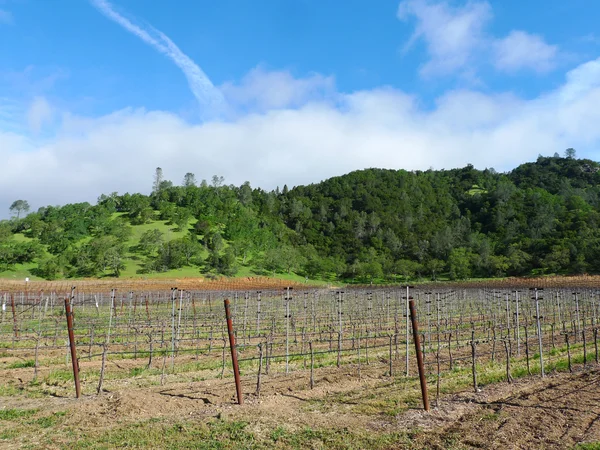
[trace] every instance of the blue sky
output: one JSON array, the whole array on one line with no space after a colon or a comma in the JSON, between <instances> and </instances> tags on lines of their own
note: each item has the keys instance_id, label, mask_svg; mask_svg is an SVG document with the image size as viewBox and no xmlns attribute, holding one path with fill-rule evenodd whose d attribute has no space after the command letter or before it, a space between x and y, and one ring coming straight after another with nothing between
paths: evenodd
<instances>
[{"instance_id":1,"label":"blue sky","mask_svg":"<svg viewBox=\"0 0 600 450\"><path fill-rule=\"evenodd\" d=\"M178 183L188 170L205 179L221 173L229 183L240 184L246 180L265 188L311 182L365 167L420 169L457 167L471 162L478 166L507 170L524 161L573 146L581 157L599 158L599 112L594 110L600 96L600 32L595 19L600 16L600 2L589 0L470 1L456 0L350 1L314 0L208 1L88 0L0 0L0 156L5 162L6 176L0 178L0 212L16 198L26 198L35 206L93 199L102 192L149 191L154 167L162 166L167 177ZM70 183L55 183L65 175Z\"/></svg>"}]
</instances>

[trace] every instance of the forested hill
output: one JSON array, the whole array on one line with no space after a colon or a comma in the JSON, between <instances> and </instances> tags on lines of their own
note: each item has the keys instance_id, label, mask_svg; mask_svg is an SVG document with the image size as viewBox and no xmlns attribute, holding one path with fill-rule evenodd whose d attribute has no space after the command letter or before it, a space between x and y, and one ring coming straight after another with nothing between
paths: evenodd
<instances>
[{"instance_id":1,"label":"forested hill","mask_svg":"<svg viewBox=\"0 0 600 450\"><path fill-rule=\"evenodd\" d=\"M239 187L224 185L221 177L197 184L193 173L186 174L181 187L164 180L160 168L156 171L152 194L101 195L96 205L85 203L42 208L21 218L27 210L27 202L13 204L14 219L0 223L0 270L5 277L15 273L49 278L70 277L152 275L176 270L189 276L204 274L244 275L255 274L295 274L316 279L338 279L348 281L402 281L407 279L448 277L453 279L553 273L600 273L600 163L574 158L571 152L568 157L539 157L536 162L524 164L508 173L474 169L471 165L457 170L415 171L372 169L357 171L316 184L269 192L251 188L248 182Z\"/></svg>"}]
</instances>

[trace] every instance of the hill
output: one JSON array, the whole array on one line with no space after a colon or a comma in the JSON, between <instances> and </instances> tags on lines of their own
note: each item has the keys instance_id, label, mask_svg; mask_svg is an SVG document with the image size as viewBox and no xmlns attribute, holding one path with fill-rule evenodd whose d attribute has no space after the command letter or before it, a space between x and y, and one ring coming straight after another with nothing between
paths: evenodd
<instances>
[{"instance_id":1,"label":"hill","mask_svg":"<svg viewBox=\"0 0 600 450\"><path fill-rule=\"evenodd\" d=\"M267 192L245 183L241 186L224 185L221 177L196 185L194 174L187 174L181 187L157 176L152 194L101 194L96 205L86 203L44 207L21 218L0 222L0 277L37 277L47 279L75 277L150 277L274 275L298 280L311 279L368 282L448 278L594 273L600 272L600 196L600 165L593 161L553 156L522 165L507 173L497 173L492 169L478 170L469 165L461 169L417 171L365 169L306 186Z\"/></svg>"}]
</instances>

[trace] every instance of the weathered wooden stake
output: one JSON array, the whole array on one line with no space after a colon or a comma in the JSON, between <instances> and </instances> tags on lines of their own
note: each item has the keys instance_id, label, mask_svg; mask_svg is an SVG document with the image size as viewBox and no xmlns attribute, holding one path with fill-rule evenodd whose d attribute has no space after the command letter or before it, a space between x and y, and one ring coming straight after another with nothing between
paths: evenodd
<instances>
[{"instance_id":1,"label":"weathered wooden stake","mask_svg":"<svg viewBox=\"0 0 600 450\"><path fill-rule=\"evenodd\" d=\"M410 300L409 304L410 310L410 315L412 326L413 332L413 336L417 358L418 369L419 373L420 383L422 394L423 403L425 411L429 411L429 404L426 380L425 377L425 372L423 362L423 357L421 351L419 339L418 328L418 324L416 314L416 310L414 300Z\"/></svg>"},{"instance_id":2,"label":"weathered wooden stake","mask_svg":"<svg viewBox=\"0 0 600 450\"><path fill-rule=\"evenodd\" d=\"M230 310L230 304L229 299L225 299L224 302L229 338L232 360L237 397L239 406L243 404L243 397L241 387L239 369L237 354L237 350L232 320Z\"/></svg>"},{"instance_id":3,"label":"weathered wooden stake","mask_svg":"<svg viewBox=\"0 0 600 450\"><path fill-rule=\"evenodd\" d=\"M567 348L568 360L568 366L569 372L571 372L572 374L571 355L570 348L569 337L568 333L565 333L565 339Z\"/></svg>"},{"instance_id":4,"label":"weathered wooden stake","mask_svg":"<svg viewBox=\"0 0 600 450\"><path fill-rule=\"evenodd\" d=\"M597 365L599 361L598 346L598 332L597 328L594 328L593 331L594 338L595 354L595 361Z\"/></svg>"},{"instance_id":5,"label":"weathered wooden stake","mask_svg":"<svg viewBox=\"0 0 600 450\"><path fill-rule=\"evenodd\" d=\"M101 368L99 382L97 390L97 394L101 394L102 388L104 377L105 367L106 363L107 351L108 348L106 344L103 345L103 350Z\"/></svg>"},{"instance_id":6,"label":"weathered wooden stake","mask_svg":"<svg viewBox=\"0 0 600 450\"><path fill-rule=\"evenodd\" d=\"M507 381L508 383L512 383L513 379L511 374L510 365L510 357L509 344L508 339L504 339L504 345L506 353L506 373Z\"/></svg>"},{"instance_id":7,"label":"weathered wooden stake","mask_svg":"<svg viewBox=\"0 0 600 450\"><path fill-rule=\"evenodd\" d=\"M259 364L257 378L256 396L260 398L261 380L263 361L263 348L262 343L258 343L259 355Z\"/></svg>"},{"instance_id":8,"label":"weathered wooden stake","mask_svg":"<svg viewBox=\"0 0 600 450\"><path fill-rule=\"evenodd\" d=\"M393 337L391 334L389 337L389 376L392 377L393 375L393 366L392 351Z\"/></svg>"},{"instance_id":9,"label":"weathered wooden stake","mask_svg":"<svg viewBox=\"0 0 600 450\"><path fill-rule=\"evenodd\" d=\"M67 322L69 341L70 351L75 384L76 394L76 398L80 398L80 387L79 370L79 366L76 351L73 326L73 314L71 310L71 299L65 296L65 310Z\"/></svg>"},{"instance_id":10,"label":"weathered wooden stake","mask_svg":"<svg viewBox=\"0 0 600 450\"><path fill-rule=\"evenodd\" d=\"M584 320L584 326L581 330L583 342L583 362L585 368L587 365L587 347L586 343L585 324L585 318Z\"/></svg>"},{"instance_id":11,"label":"weathered wooden stake","mask_svg":"<svg viewBox=\"0 0 600 450\"><path fill-rule=\"evenodd\" d=\"M310 358L310 388L313 389L314 387L314 358L313 345L312 341L309 342Z\"/></svg>"},{"instance_id":12,"label":"weathered wooden stake","mask_svg":"<svg viewBox=\"0 0 600 450\"><path fill-rule=\"evenodd\" d=\"M478 392L477 378L476 367L476 350L475 333L473 330L472 332L471 346L472 348L472 372L473 382L474 392Z\"/></svg>"}]
</instances>

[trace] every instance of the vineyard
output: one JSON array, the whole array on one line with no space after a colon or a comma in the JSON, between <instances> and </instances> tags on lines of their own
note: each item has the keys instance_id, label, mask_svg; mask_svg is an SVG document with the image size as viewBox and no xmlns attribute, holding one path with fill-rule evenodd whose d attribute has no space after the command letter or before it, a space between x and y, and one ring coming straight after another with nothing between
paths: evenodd
<instances>
[{"instance_id":1,"label":"vineyard","mask_svg":"<svg viewBox=\"0 0 600 450\"><path fill-rule=\"evenodd\" d=\"M176 392L183 382L196 384L193 398L211 406L245 401L252 403L278 389L310 391L331 380L358 383L384 379L399 384L393 410L395 415L407 408L422 408L417 359L420 352L431 405L438 408L445 394L460 391L476 392L499 381L512 383L521 378L538 378L594 366L598 361L598 333L600 314L600 292L586 280L579 285L559 286L552 282L534 286L465 285L404 287L320 289L303 286L268 286L248 280L242 288L226 290L169 288L147 284L144 289L114 289L102 282L74 287L46 285L45 291L7 289L1 296L2 307L0 327L0 396L43 398L94 397L132 387ZM375 399L357 394L354 402L361 410L378 408ZM236 355L241 376L240 394L237 398L231 357ZM227 298L233 328L234 346L232 350L223 306ZM409 306L412 300L415 306L417 329L412 326Z\"/></svg>"}]
</instances>

